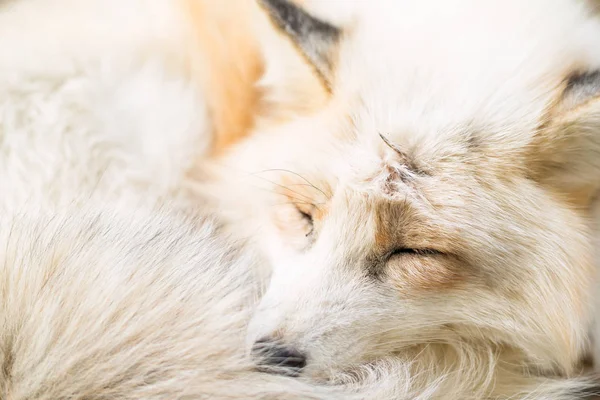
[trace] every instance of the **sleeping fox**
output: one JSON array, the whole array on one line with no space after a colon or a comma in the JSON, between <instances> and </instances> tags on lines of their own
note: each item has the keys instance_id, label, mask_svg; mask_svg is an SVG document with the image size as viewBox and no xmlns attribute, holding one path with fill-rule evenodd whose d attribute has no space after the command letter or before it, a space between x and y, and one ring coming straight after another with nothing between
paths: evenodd
<instances>
[{"instance_id":1,"label":"sleeping fox","mask_svg":"<svg viewBox=\"0 0 600 400\"><path fill-rule=\"evenodd\" d=\"M592 213L600 183L600 17L594 3L574 0L422 1L312 1L260 0L262 8L280 34L287 51L266 53L267 67L262 82L276 97L300 71L309 71L318 89L299 80L294 87L322 105L273 121L267 115L247 138L227 152L213 171L213 182L206 187L236 232L254 241L269 260L271 279L248 329L247 351L261 369L309 379L336 381L341 374L360 375L363 368L384 369L390 355L413 365L408 381L417 386L434 376L440 379L432 398L578 398L588 385L579 379L590 347L592 292L595 276Z\"/></svg>"},{"instance_id":2,"label":"sleeping fox","mask_svg":"<svg viewBox=\"0 0 600 400\"><path fill-rule=\"evenodd\" d=\"M590 353L594 278L594 220L600 163L600 25L594 3L583 0L436 0L312 1L260 0L262 10L246 11L214 1L41 0L8 2L0 7L0 75L2 210L0 231L0 397L8 399L248 399L585 399L599 388L582 363ZM129 210L170 199L187 185L212 202L229 231L260 250L256 259L205 220L181 221L178 214ZM275 36L259 22L263 64L252 55L242 58L254 66L238 67L211 33L223 15L235 41L253 43L245 24L231 22L255 12L257 20L269 19L283 35ZM191 167L199 151L195 136L207 126L215 129L214 162ZM270 279L255 309L261 278L263 264ZM27 201L38 207L62 211L16 212ZM160 50L169 54L141 69ZM125 204L125 213L110 211L115 204ZM127 73L109 63L118 57ZM205 99L196 103L196 82Z\"/></svg>"}]
</instances>

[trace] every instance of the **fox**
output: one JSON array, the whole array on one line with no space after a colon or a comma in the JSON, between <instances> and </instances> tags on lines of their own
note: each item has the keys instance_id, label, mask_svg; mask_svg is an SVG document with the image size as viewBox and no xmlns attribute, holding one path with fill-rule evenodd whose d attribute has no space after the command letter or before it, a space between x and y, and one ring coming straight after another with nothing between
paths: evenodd
<instances>
[{"instance_id":1,"label":"fox","mask_svg":"<svg viewBox=\"0 0 600 400\"><path fill-rule=\"evenodd\" d=\"M412 388L414 398L481 399L527 398L560 399L592 398L598 391L597 375L593 371L596 269L594 218L600 184L600 13L597 1L452 0L341 2L326 1L258 0L263 16L279 34L264 41L265 72L259 83L273 107L261 115L254 129L206 168L208 179L197 190L204 193L234 235L248 239L267 260L265 289L247 330L246 352L263 371L317 381L334 383L388 370L390 360L411 365L406 374L398 374L397 383ZM293 97L303 99L287 113L277 113L277 104L291 106Z\"/></svg>"},{"instance_id":2,"label":"fox","mask_svg":"<svg viewBox=\"0 0 600 400\"><path fill-rule=\"evenodd\" d=\"M409 386L400 388L393 372L407 375L411 364L389 359L390 371L366 371L364 379L336 385L262 373L245 354L245 333L263 281L256 275L263 263L255 251L229 236L196 198L187 198L182 189L196 179L193 171L198 159L218 155L252 126L257 87L253 85L262 68L249 30L253 1L94 0L37 0L0 2L0 262L0 400L101 399L304 399L325 400L415 398ZM233 16L227 5L238 5Z\"/></svg>"},{"instance_id":3,"label":"fox","mask_svg":"<svg viewBox=\"0 0 600 400\"><path fill-rule=\"evenodd\" d=\"M263 0L226 7L224 2L15 0L0 5L1 132L0 283L0 397L8 399L146 399L150 398L269 399L589 399L598 394L598 382L584 361L593 353L594 255L597 155L599 32L595 2L582 0L396 1L347 2ZM218 46L224 26L238 49ZM246 28L256 28L258 44Z\"/></svg>"}]
</instances>

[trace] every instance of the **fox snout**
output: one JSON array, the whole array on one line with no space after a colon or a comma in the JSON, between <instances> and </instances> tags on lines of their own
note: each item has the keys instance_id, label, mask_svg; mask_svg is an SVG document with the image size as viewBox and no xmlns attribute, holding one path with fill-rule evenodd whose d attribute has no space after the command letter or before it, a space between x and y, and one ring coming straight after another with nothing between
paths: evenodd
<instances>
[{"instance_id":1,"label":"fox snout","mask_svg":"<svg viewBox=\"0 0 600 400\"><path fill-rule=\"evenodd\" d=\"M260 371L290 376L298 376L306 365L307 356L294 347L283 343L274 337L263 337L255 342L252 347L251 355Z\"/></svg>"}]
</instances>

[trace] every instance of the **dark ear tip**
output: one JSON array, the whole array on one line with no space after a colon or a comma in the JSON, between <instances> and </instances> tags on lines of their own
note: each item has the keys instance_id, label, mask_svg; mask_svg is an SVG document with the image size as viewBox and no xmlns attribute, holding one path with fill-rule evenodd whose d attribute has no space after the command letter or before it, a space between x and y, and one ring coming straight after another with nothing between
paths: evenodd
<instances>
[{"instance_id":1,"label":"dark ear tip","mask_svg":"<svg viewBox=\"0 0 600 400\"><path fill-rule=\"evenodd\" d=\"M283 7L287 8L295 6L295 5L288 0L256 0L259 6L271 13L276 12L274 11L279 10Z\"/></svg>"},{"instance_id":2,"label":"dark ear tip","mask_svg":"<svg viewBox=\"0 0 600 400\"><path fill-rule=\"evenodd\" d=\"M263 7L268 7L269 3L269 0L256 0L257 4L262 7L265 8Z\"/></svg>"},{"instance_id":3,"label":"dark ear tip","mask_svg":"<svg viewBox=\"0 0 600 400\"><path fill-rule=\"evenodd\" d=\"M301 6L290 0L257 0L258 4L268 16L275 28L290 38L297 48L314 69L318 76L328 88L333 74L332 67L332 53L341 36L340 29L312 15Z\"/></svg>"},{"instance_id":4,"label":"dark ear tip","mask_svg":"<svg viewBox=\"0 0 600 400\"><path fill-rule=\"evenodd\" d=\"M257 0L258 5L266 12L271 19L279 28L283 28L290 23L290 18L294 19L293 16L295 14L299 14L301 9L296 5L288 0Z\"/></svg>"}]
</instances>

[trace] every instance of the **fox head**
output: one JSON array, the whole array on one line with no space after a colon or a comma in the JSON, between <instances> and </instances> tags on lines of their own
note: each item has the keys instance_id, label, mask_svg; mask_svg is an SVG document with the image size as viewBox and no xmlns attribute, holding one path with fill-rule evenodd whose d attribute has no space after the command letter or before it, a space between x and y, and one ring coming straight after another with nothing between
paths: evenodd
<instances>
[{"instance_id":1,"label":"fox head","mask_svg":"<svg viewBox=\"0 0 600 400\"><path fill-rule=\"evenodd\" d=\"M586 3L573 0L543 0L359 1L349 2L260 0L263 9L297 56L272 62L284 70L266 69L281 78L293 69L308 67L326 101L315 111L263 126L220 161L227 173L219 175L221 208L238 230L244 230L262 247L272 268L270 281L249 330L249 344L256 350L277 343L283 355L295 354L290 366L308 376L322 376L394 354L418 354L426 348L484 346L516 355L527 369L572 375L587 344L591 282L594 274L589 211L600 185L600 23Z\"/></svg>"}]
</instances>

